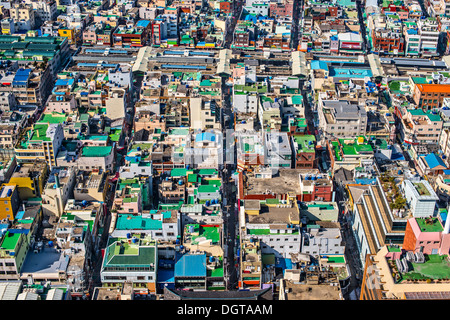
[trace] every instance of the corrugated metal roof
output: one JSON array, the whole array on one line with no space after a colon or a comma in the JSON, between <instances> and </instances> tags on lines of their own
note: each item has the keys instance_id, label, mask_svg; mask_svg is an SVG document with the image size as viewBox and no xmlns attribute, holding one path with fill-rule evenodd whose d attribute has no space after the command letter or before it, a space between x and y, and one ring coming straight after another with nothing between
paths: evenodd
<instances>
[{"instance_id":1,"label":"corrugated metal roof","mask_svg":"<svg viewBox=\"0 0 450 320\"><path fill-rule=\"evenodd\" d=\"M299 51L295 51L291 53L292 63L292 75L295 76L305 76L307 75L306 56L304 52Z\"/></svg>"},{"instance_id":2,"label":"corrugated metal roof","mask_svg":"<svg viewBox=\"0 0 450 320\"><path fill-rule=\"evenodd\" d=\"M17 296L17 300L31 300L31 301L35 300L39 300L39 295L37 293L29 292L22 292Z\"/></svg>"},{"instance_id":3,"label":"corrugated metal roof","mask_svg":"<svg viewBox=\"0 0 450 320\"><path fill-rule=\"evenodd\" d=\"M54 288L49 290L47 295L46 300L63 300L64 291L61 289L56 289Z\"/></svg>"},{"instance_id":4,"label":"corrugated metal roof","mask_svg":"<svg viewBox=\"0 0 450 320\"><path fill-rule=\"evenodd\" d=\"M15 300L18 295L20 291L22 286L21 282L10 282L6 283L0 283L0 300Z\"/></svg>"}]
</instances>

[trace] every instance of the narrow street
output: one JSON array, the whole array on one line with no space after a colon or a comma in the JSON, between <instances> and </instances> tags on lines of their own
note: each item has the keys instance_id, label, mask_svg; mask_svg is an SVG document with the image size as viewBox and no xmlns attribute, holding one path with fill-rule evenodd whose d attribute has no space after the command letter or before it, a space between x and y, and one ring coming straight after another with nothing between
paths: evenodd
<instances>
[{"instance_id":1,"label":"narrow street","mask_svg":"<svg viewBox=\"0 0 450 320\"><path fill-rule=\"evenodd\" d=\"M346 201L345 197L341 189L337 187L336 194L336 202L338 206L339 214L339 221L341 225L341 232L343 240L345 243L345 250L344 254L351 273L350 278L350 283L346 292L344 295L345 299L349 299L350 293L355 290L360 288L360 281L362 273L362 267L361 262L359 256L358 248L351 225L351 221L349 221L348 216L344 215L343 212L346 212L345 207L341 204Z\"/></svg>"},{"instance_id":2,"label":"narrow street","mask_svg":"<svg viewBox=\"0 0 450 320\"><path fill-rule=\"evenodd\" d=\"M366 29L366 25L364 22L363 13L365 12L363 11L364 3L360 1L362 0L356 0L356 5L358 13L358 20L359 18L361 36L363 41L363 48L362 48L364 53L368 53L369 47L367 42Z\"/></svg>"},{"instance_id":3,"label":"narrow street","mask_svg":"<svg viewBox=\"0 0 450 320\"><path fill-rule=\"evenodd\" d=\"M227 79L222 77L222 106L223 118L222 128L224 140L224 167L222 176L224 196L226 205L223 208L224 236L225 245L227 245L226 267L227 287L228 291L236 289L238 278L237 266L238 260L236 255L236 226L239 222L236 218L235 212L236 208L236 194L233 190L234 186L234 182L230 182L230 178L232 174L236 169L235 146L231 137L227 137L228 129L233 129L234 117L232 107L231 92L226 84ZM224 47L229 49L231 45L236 24L242 12L243 4L241 0L233 1L233 13L226 34ZM228 159L231 151L233 158ZM231 145L227 145L228 141Z\"/></svg>"}]
</instances>

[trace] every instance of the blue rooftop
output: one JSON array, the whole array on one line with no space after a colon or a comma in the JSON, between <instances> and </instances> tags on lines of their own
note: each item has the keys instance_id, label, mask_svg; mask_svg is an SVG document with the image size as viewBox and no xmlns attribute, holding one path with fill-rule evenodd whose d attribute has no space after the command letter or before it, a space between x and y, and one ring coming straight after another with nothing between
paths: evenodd
<instances>
[{"instance_id":1,"label":"blue rooftop","mask_svg":"<svg viewBox=\"0 0 450 320\"><path fill-rule=\"evenodd\" d=\"M74 79L58 79L55 84L55 86L69 86L73 85L74 81Z\"/></svg>"},{"instance_id":2,"label":"blue rooftop","mask_svg":"<svg viewBox=\"0 0 450 320\"><path fill-rule=\"evenodd\" d=\"M359 69L352 67L347 68L343 67L336 68L331 66L330 71L330 76L335 77L340 77L359 78L372 77L372 73L370 69Z\"/></svg>"},{"instance_id":3,"label":"blue rooftop","mask_svg":"<svg viewBox=\"0 0 450 320\"><path fill-rule=\"evenodd\" d=\"M437 167L440 166L447 168L447 167L441 158L437 155L433 153L426 155L425 158L424 158L429 167L430 168L432 169Z\"/></svg>"},{"instance_id":4,"label":"blue rooftop","mask_svg":"<svg viewBox=\"0 0 450 320\"><path fill-rule=\"evenodd\" d=\"M312 62L311 60L311 65L310 65L312 70L318 70L316 69L324 70L328 71L328 64L323 61L317 60L313 60Z\"/></svg>"},{"instance_id":5,"label":"blue rooftop","mask_svg":"<svg viewBox=\"0 0 450 320\"><path fill-rule=\"evenodd\" d=\"M150 21L148 20L139 20L136 24L137 27L141 27L146 28L150 23Z\"/></svg>"},{"instance_id":6,"label":"blue rooftop","mask_svg":"<svg viewBox=\"0 0 450 320\"><path fill-rule=\"evenodd\" d=\"M211 141L215 141L215 135L209 132L202 132L204 133L197 134L196 137L195 141L198 142L204 141L206 140Z\"/></svg>"},{"instance_id":7,"label":"blue rooftop","mask_svg":"<svg viewBox=\"0 0 450 320\"><path fill-rule=\"evenodd\" d=\"M207 273L206 264L206 254L185 254L176 262L175 267L175 277L206 277Z\"/></svg>"}]
</instances>

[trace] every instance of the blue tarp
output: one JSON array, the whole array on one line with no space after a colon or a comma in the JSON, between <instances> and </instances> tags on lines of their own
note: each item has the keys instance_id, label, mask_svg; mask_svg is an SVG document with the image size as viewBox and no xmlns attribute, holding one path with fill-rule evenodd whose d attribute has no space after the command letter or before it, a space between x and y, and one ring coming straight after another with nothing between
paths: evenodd
<instances>
[{"instance_id":1,"label":"blue tarp","mask_svg":"<svg viewBox=\"0 0 450 320\"><path fill-rule=\"evenodd\" d=\"M405 160L405 156L404 158L403 154L399 153L392 153L391 160L396 161L396 160L403 161Z\"/></svg>"},{"instance_id":2,"label":"blue tarp","mask_svg":"<svg viewBox=\"0 0 450 320\"><path fill-rule=\"evenodd\" d=\"M282 270L288 269L292 269L292 260L287 258L276 258L276 262L275 267L280 268L284 269Z\"/></svg>"}]
</instances>

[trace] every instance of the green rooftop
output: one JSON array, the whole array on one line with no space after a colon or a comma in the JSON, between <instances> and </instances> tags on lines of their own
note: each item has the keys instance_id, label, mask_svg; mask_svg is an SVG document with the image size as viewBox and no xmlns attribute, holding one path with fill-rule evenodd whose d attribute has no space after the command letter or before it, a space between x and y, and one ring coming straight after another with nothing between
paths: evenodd
<instances>
[{"instance_id":1,"label":"green rooftop","mask_svg":"<svg viewBox=\"0 0 450 320\"><path fill-rule=\"evenodd\" d=\"M130 267L149 266L156 263L157 258L156 251L156 247L152 245L150 246L141 246L138 244L133 243L129 244L128 241L115 238L110 239L110 246L107 247L105 255L107 257L104 261L104 267L120 266L124 267Z\"/></svg>"},{"instance_id":2,"label":"green rooftop","mask_svg":"<svg viewBox=\"0 0 450 320\"><path fill-rule=\"evenodd\" d=\"M14 250L20 237L21 233L12 233L9 231L7 231L5 235L1 244L0 248L6 250Z\"/></svg>"},{"instance_id":3,"label":"green rooftop","mask_svg":"<svg viewBox=\"0 0 450 320\"><path fill-rule=\"evenodd\" d=\"M403 280L412 280L416 279L420 280L435 279L444 279L448 278L449 263L447 259L447 255L441 255L435 254L429 255L425 254L425 263L411 263L412 268L409 272L401 274L401 278L400 282Z\"/></svg>"},{"instance_id":4,"label":"green rooftop","mask_svg":"<svg viewBox=\"0 0 450 320\"><path fill-rule=\"evenodd\" d=\"M409 112L414 116L427 116L430 120L431 121L440 121L442 120L439 114L434 114L431 112L425 112L420 108L416 109L408 109L408 113Z\"/></svg>"},{"instance_id":5,"label":"green rooftop","mask_svg":"<svg viewBox=\"0 0 450 320\"><path fill-rule=\"evenodd\" d=\"M212 185L200 185L198 188L198 192L201 193L212 193L217 192L219 191L219 187L215 187Z\"/></svg>"},{"instance_id":6,"label":"green rooftop","mask_svg":"<svg viewBox=\"0 0 450 320\"><path fill-rule=\"evenodd\" d=\"M416 189L419 194L419 195L424 196L429 196L431 195L427 188L426 187L423 183L417 182L419 183L413 183Z\"/></svg>"},{"instance_id":7,"label":"green rooftop","mask_svg":"<svg viewBox=\"0 0 450 320\"><path fill-rule=\"evenodd\" d=\"M49 124L58 123L62 123L67 120L68 116L66 114L62 113L53 112L51 113L44 113L41 118L41 119L36 122L39 123L51 123Z\"/></svg>"},{"instance_id":8,"label":"green rooftop","mask_svg":"<svg viewBox=\"0 0 450 320\"><path fill-rule=\"evenodd\" d=\"M49 126L46 124L34 124L34 130L33 130L31 138L28 140L33 141L50 141L50 138L47 137L46 133Z\"/></svg>"},{"instance_id":9,"label":"green rooftop","mask_svg":"<svg viewBox=\"0 0 450 320\"><path fill-rule=\"evenodd\" d=\"M293 95L292 98L292 103L295 104L302 104L303 102L303 96L301 95Z\"/></svg>"},{"instance_id":10,"label":"green rooftop","mask_svg":"<svg viewBox=\"0 0 450 320\"><path fill-rule=\"evenodd\" d=\"M419 227L422 232L442 232L443 228L441 224L437 218L417 218L415 219Z\"/></svg>"},{"instance_id":11,"label":"green rooftop","mask_svg":"<svg viewBox=\"0 0 450 320\"><path fill-rule=\"evenodd\" d=\"M118 230L162 230L162 220L156 220L149 218L144 218L141 216L135 216L127 214L119 214L117 219L116 228Z\"/></svg>"},{"instance_id":12,"label":"green rooftop","mask_svg":"<svg viewBox=\"0 0 450 320\"><path fill-rule=\"evenodd\" d=\"M239 92L249 92L266 93L267 91L267 86L253 85L234 85L234 90Z\"/></svg>"},{"instance_id":13,"label":"green rooftop","mask_svg":"<svg viewBox=\"0 0 450 320\"><path fill-rule=\"evenodd\" d=\"M105 157L111 154L112 148L112 146L84 146L82 150L82 156L87 157Z\"/></svg>"},{"instance_id":14,"label":"green rooftop","mask_svg":"<svg viewBox=\"0 0 450 320\"><path fill-rule=\"evenodd\" d=\"M200 239L201 241L206 240L211 240L212 244L218 244L220 240L220 227L209 227L203 226L196 224L192 224L193 227L194 225L194 229L193 233L198 233L198 237L197 235L192 235L191 238L191 244L198 244ZM188 232L189 228L190 225L186 225L186 232Z\"/></svg>"},{"instance_id":15,"label":"green rooftop","mask_svg":"<svg viewBox=\"0 0 450 320\"><path fill-rule=\"evenodd\" d=\"M247 229L247 233L250 235L266 235L270 234L270 229Z\"/></svg>"},{"instance_id":16,"label":"green rooftop","mask_svg":"<svg viewBox=\"0 0 450 320\"><path fill-rule=\"evenodd\" d=\"M293 140L297 143L298 147L298 153L303 152L314 153L315 151L315 146L314 144L315 140L315 136L311 135L293 135Z\"/></svg>"}]
</instances>

